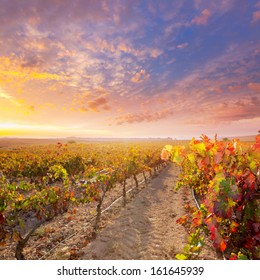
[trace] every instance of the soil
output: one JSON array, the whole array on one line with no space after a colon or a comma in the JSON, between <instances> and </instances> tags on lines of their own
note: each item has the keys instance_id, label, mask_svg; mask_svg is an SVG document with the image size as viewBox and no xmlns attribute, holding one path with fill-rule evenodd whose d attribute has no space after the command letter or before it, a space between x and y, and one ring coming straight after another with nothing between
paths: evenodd
<instances>
[{"instance_id":1,"label":"soil","mask_svg":"<svg viewBox=\"0 0 260 280\"><path fill-rule=\"evenodd\" d=\"M178 169L175 165L171 164L162 171L157 178L153 179L149 185L144 189L121 211L119 216L113 221L100 233L96 239L83 249L83 254L80 259L109 260L152 260L175 259L176 254L181 252L187 241L188 234L183 226L176 223L176 219L185 214L184 204L190 203L195 206L191 193L185 189L181 189L175 192L174 187L177 179ZM197 259L204 259L211 260L220 258L208 239L206 237L206 244Z\"/></svg>"},{"instance_id":2,"label":"soil","mask_svg":"<svg viewBox=\"0 0 260 280\"><path fill-rule=\"evenodd\" d=\"M24 250L25 259L40 259L59 260L63 259L124 260L130 259L137 260L143 259L150 260L176 259L176 254L181 253L184 246L187 242L188 233L184 226L177 224L176 220L186 213L184 205L190 204L195 207L195 203L189 190L184 188L175 192L174 187L178 177L179 169L175 164L169 164L148 182L144 182L141 174L138 179L142 182L138 189L133 188L134 183L132 179L127 181L127 202L124 207L122 199L118 199L122 194L122 187L118 186L107 194L103 203L103 211L100 230L94 240L92 236L95 213L97 203L93 202L88 204L72 208L66 213L40 227L30 239ZM221 259L211 244L210 240L206 237L206 244L203 248L201 254L195 259ZM0 259L14 259L14 243L0 247Z\"/></svg>"}]
</instances>

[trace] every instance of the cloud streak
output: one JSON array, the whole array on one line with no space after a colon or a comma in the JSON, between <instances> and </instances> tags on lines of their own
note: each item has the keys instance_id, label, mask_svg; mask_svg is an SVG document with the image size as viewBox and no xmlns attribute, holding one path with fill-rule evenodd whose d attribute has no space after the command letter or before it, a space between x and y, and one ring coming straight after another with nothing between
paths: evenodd
<instances>
[{"instance_id":1,"label":"cloud streak","mask_svg":"<svg viewBox=\"0 0 260 280\"><path fill-rule=\"evenodd\" d=\"M204 9L199 16L195 17L191 22L191 24L201 25L205 25L208 24L208 21L212 13L211 14L210 10L206 9Z\"/></svg>"},{"instance_id":2,"label":"cloud streak","mask_svg":"<svg viewBox=\"0 0 260 280\"><path fill-rule=\"evenodd\" d=\"M5 99L7 100L13 104L15 104L17 106L21 106L21 104L11 96L4 92L4 91L0 86L0 99L3 98L1 99Z\"/></svg>"},{"instance_id":3,"label":"cloud streak","mask_svg":"<svg viewBox=\"0 0 260 280\"><path fill-rule=\"evenodd\" d=\"M151 122L156 122L163 119L167 118L173 115L174 114L172 109L168 108L158 111L152 111L154 112L149 111L138 113L130 113L120 116L116 118L116 124L121 125L125 123L130 124L134 123Z\"/></svg>"}]
</instances>

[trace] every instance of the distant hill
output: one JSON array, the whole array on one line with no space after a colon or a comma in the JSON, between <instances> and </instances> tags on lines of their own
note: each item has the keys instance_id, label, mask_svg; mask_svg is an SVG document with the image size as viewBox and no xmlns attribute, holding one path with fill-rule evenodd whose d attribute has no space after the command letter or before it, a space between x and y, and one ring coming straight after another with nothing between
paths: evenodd
<instances>
[{"instance_id":1,"label":"distant hill","mask_svg":"<svg viewBox=\"0 0 260 280\"><path fill-rule=\"evenodd\" d=\"M173 141L177 145L183 145L184 142L188 142L191 140L185 139L186 140L177 139L169 138L171 137L165 138L109 138L90 138L76 137L54 138L46 138L42 139L32 138L26 138L0 137L0 149L11 149L19 147L34 145L42 145L55 144L59 142L63 144L70 143L87 143L96 142L100 143L109 142L132 142L159 141L172 143ZM249 135L247 136L221 137L219 139L229 138L227 139L231 140L237 138L244 142L255 142L256 135Z\"/></svg>"}]
</instances>

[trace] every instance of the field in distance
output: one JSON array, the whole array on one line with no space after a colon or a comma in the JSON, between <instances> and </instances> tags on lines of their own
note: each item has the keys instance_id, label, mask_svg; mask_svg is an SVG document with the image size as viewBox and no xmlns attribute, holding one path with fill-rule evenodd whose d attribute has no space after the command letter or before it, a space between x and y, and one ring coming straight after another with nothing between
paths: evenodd
<instances>
[{"instance_id":1,"label":"field in distance","mask_svg":"<svg viewBox=\"0 0 260 280\"><path fill-rule=\"evenodd\" d=\"M55 144L59 142L63 144L72 143L95 143L118 142L129 143L146 142L156 142L173 143L173 141L175 145L186 145L191 140L177 140L170 137L166 138L80 138L76 137L60 138L26 138L0 137L0 150L11 149L18 147L28 146L35 145L44 145ZM250 135L246 136L223 137L222 139L226 139L231 140L234 138L238 138L243 142L254 142L256 135Z\"/></svg>"},{"instance_id":2,"label":"field in distance","mask_svg":"<svg viewBox=\"0 0 260 280\"><path fill-rule=\"evenodd\" d=\"M173 142L177 145L184 145L190 141L188 140L175 140L171 138L78 138L74 137L68 138L12 138L5 137L0 139L0 150L11 149L19 147L29 146L36 145L42 145L57 144L58 142L63 144L78 143L109 143L113 142L118 143L136 143L141 142L139 143L150 142L161 142L166 143Z\"/></svg>"}]
</instances>

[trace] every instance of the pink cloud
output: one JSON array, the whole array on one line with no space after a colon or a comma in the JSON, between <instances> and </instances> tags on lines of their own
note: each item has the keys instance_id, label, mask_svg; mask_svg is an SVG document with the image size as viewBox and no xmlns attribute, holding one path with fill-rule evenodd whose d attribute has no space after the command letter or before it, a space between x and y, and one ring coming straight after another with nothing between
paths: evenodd
<instances>
[{"instance_id":1,"label":"pink cloud","mask_svg":"<svg viewBox=\"0 0 260 280\"><path fill-rule=\"evenodd\" d=\"M232 86L228 86L229 93L230 92L236 92L241 90L242 88L243 90L243 86L241 85L230 85Z\"/></svg>"},{"instance_id":2,"label":"pink cloud","mask_svg":"<svg viewBox=\"0 0 260 280\"><path fill-rule=\"evenodd\" d=\"M168 108L169 109L164 109L160 111L151 112L149 111L144 112L140 113L134 113L132 114L130 113L116 118L116 123L119 125L121 125L125 123L131 124L132 123L151 122L155 122L159 120L167 118L172 115L173 115L173 113L172 109Z\"/></svg>"},{"instance_id":3,"label":"pink cloud","mask_svg":"<svg viewBox=\"0 0 260 280\"><path fill-rule=\"evenodd\" d=\"M147 72L143 69L142 69L134 75L131 79L132 82L135 83L140 83L144 81L149 79L150 75L146 73Z\"/></svg>"},{"instance_id":4,"label":"pink cloud","mask_svg":"<svg viewBox=\"0 0 260 280\"><path fill-rule=\"evenodd\" d=\"M156 48L151 48L144 46L140 49L135 48L129 40L113 40L113 42L111 42L107 40L99 38L94 38L93 40L85 43L84 45L87 50L89 50L94 53L103 52L103 53L110 52L114 54L124 53L134 55L132 56L138 57L142 57L149 56L153 58L157 58L159 56L163 53L162 51Z\"/></svg>"},{"instance_id":5,"label":"pink cloud","mask_svg":"<svg viewBox=\"0 0 260 280\"><path fill-rule=\"evenodd\" d=\"M255 23L260 20L260 10L256 11L255 11L252 16L253 18L252 19L252 23Z\"/></svg>"},{"instance_id":6,"label":"pink cloud","mask_svg":"<svg viewBox=\"0 0 260 280\"><path fill-rule=\"evenodd\" d=\"M118 50L119 51L127 53L131 53L137 55L138 53L134 48L125 42L121 42L118 46L117 48Z\"/></svg>"},{"instance_id":7,"label":"pink cloud","mask_svg":"<svg viewBox=\"0 0 260 280\"><path fill-rule=\"evenodd\" d=\"M162 51L158 49L153 49L150 51L150 55L152 58L156 58L162 54Z\"/></svg>"},{"instance_id":8,"label":"pink cloud","mask_svg":"<svg viewBox=\"0 0 260 280\"><path fill-rule=\"evenodd\" d=\"M168 65L173 63L177 60L174 58L171 59L166 62L167 66Z\"/></svg>"},{"instance_id":9,"label":"pink cloud","mask_svg":"<svg viewBox=\"0 0 260 280\"><path fill-rule=\"evenodd\" d=\"M259 108L260 102L257 97L246 97L236 100L222 100L221 102L217 102L211 101L205 102L200 105L199 111L200 114L195 114L199 112L198 111L194 108L190 108L190 118L184 122L188 123L186 124L198 125L202 124L217 125L245 120L248 119L259 118Z\"/></svg>"},{"instance_id":10,"label":"pink cloud","mask_svg":"<svg viewBox=\"0 0 260 280\"><path fill-rule=\"evenodd\" d=\"M188 43L184 43L177 45L176 48L181 49L183 49L187 47L188 45Z\"/></svg>"},{"instance_id":11,"label":"pink cloud","mask_svg":"<svg viewBox=\"0 0 260 280\"><path fill-rule=\"evenodd\" d=\"M259 93L260 91L260 83L248 83L248 88Z\"/></svg>"},{"instance_id":12,"label":"pink cloud","mask_svg":"<svg viewBox=\"0 0 260 280\"><path fill-rule=\"evenodd\" d=\"M219 13L225 13L229 11L235 4L235 0L220 0L216 1L200 0L194 0L194 5L197 10L205 9L206 8Z\"/></svg>"},{"instance_id":13,"label":"pink cloud","mask_svg":"<svg viewBox=\"0 0 260 280\"><path fill-rule=\"evenodd\" d=\"M208 22L209 17L211 16L211 12L207 9L204 9L199 16L195 17L192 21L191 23L193 24L200 25L206 25Z\"/></svg>"}]
</instances>

